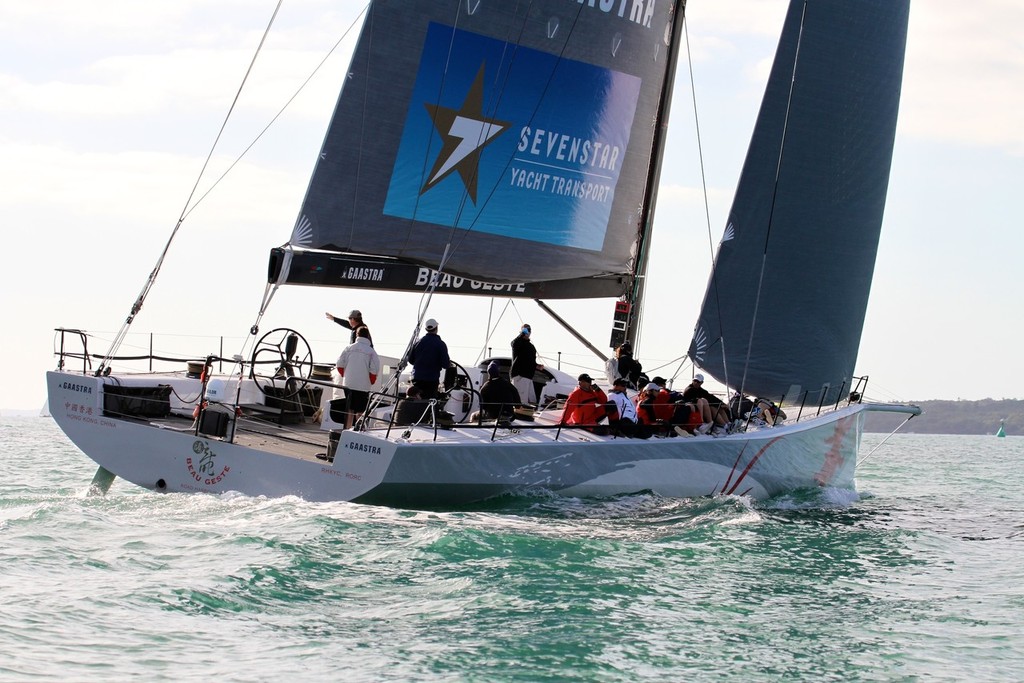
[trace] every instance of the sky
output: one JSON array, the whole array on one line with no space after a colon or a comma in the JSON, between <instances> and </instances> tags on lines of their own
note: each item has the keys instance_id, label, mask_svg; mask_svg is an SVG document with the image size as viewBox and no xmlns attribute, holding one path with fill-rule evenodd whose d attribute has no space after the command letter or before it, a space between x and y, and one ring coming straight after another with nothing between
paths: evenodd
<instances>
[{"instance_id":1,"label":"sky","mask_svg":"<svg viewBox=\"0 0 1024 683\"><path fill-rule=\"evenodd\" d=\"M55 368L56 327L89 331L91 352L105 352L155 266L185 207L204 197L178 228L158 278L119 353L155 352L174 356L241 353L264 297L268 251L288 240L354 44L355 29L331 52L363 7L353 0L286 0L193 196L193 188L276 4L271 0L49 0L45 3L0 0L0 210L4 239L4 266L0 271L0 355L4 360L0 412L43 406L46 370ZM856 374L869 376L868 398L887 400L1024 398L1024 363L1021 352L1024 237L1018 199L1024 188L1024 7L1018 0L915 0L912 4L901 108L885 218ZM710 263L729 208L786 10L786 0L689 0L687 45L681 57L655 221L646 309L638 355L647 370L686 383L695 370L684 358L705 289ZM416 295L288 286L277 292L260 326L261 334L279 326L297 329L308 341L317 362L333 363L348 337L323 315L361 308L380 352L399 356L413 332L420 300ZM436 296L429 308L454 356L469 365L488 352L505 353L521 322L530 322L543 363L574 373L601 365L531 302ZM552 302L552 306L603 349L608 345L614 301ZM323 67L262 136L261 132L326 55Z\"/></svg>"}]
</instances>

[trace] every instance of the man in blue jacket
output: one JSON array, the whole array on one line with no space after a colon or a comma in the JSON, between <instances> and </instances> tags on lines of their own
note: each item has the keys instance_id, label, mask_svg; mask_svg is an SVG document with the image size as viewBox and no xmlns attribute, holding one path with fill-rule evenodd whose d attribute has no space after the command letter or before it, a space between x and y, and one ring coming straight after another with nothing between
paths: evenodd
<instances>
[{"instance_id":1,"label":"man in blue jacket","mask_svg":"<svg viewBox=\"0 0 1024 683\"><path fill-rule=\"evenodd\" d=\"M451 362L449 356L447 346L437 333L438 325L437 321L431 318L427 320L425 325L426 333L414 346L410 352L408 359L413 366L412 384L421 390L423 398L429 399L437 397L441 371L448 368Z\"/></svg>"}]
</instances>

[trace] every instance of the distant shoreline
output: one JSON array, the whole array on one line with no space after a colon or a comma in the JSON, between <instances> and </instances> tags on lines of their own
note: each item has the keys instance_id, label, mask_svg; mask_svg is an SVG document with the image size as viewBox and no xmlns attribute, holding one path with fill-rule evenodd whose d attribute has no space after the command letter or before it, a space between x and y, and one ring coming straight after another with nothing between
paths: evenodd
<instances>
[{"instance_id":1,"label":"distant shoreline","mask_svg":"<svg viewBox=\"0 0 1024 683\"><path fill-rule=\"evenodd\" d=\"M1007 436L1024 434L1024 400L1010 399L997 400L985 399L979 401L947 400L910 401L922 408L924 414L911 420L900 429L901 433L938 434L994 435L1002 422ZM889 433L903 421L904 416L886 413L868 413L865 423L865 432Z\"/></svg>"}]
</instances>

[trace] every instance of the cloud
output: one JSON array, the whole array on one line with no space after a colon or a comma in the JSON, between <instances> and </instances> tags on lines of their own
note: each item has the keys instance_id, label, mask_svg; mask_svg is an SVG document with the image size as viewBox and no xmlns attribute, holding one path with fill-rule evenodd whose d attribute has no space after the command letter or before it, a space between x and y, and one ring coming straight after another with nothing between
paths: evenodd
<instances>
[{"instance_id":1,"label":"cloud","mask_svg":"<svg viewBox=\"0 0 1024 683\"><path fill-rule=\"evenodd\" d=\"M100 219L131 224L158 221L160 225L171 224L178 215L195 179L200 160L189 156L145 151L105 153L73 151L57 146L36 145L0 140L0 153L5 161L0 166L0 183L6 190L0 197L0 205L14 210L20 207L47 206L49 214L65 211L79 220L95 222ZM305 180L284 169L272 169L244 162L233 170L226 182L244 185L246 192L261 198L259 203L236 202L229 207L219 205L216 194L211 195L210 208L217 211L226 224L238 225L266 220L270 209L282 218L282 226L289 224ZM231 159L215 158L211 164L212 169L226 168ZM216 177L211 175L201 186L197 199ZM287 231L282 227L282 237Z\"/></svg>"},{"instance_id":2,"label":"cloud","mask_svg":"<svg viewBox=\"0 0 1024 683\"><path fill-rule=\"evenodd\" d=\"M1014 0L977 0L968 4L953 0L912 1L900 117L900 133L912 137L961 145L997 148L1013 156L1024 156L1024 125L1019 124L1024 105L1024 45L1019 38L1024 27L1024 4ZM766 80L787 3L758 0L732 0L728 2L694 3L687 7L688 29L694 59L708 68L707 62L729 60L741 55L747 60L742 73L753 94Z\"/></svg>"},{"instance_id":3,"label":"cloud","mask_svg":"<svg viewBox=\"0 0 1024 683\"><path fill-rule=\"evenodd\" d=\"M0 39L9 51L25 57L0 67L0 111L35 112L69 118L79 116L106 119L162 112L208 110L225 113L254 56L271 14L255 11L245 2L144 2L108 0L100 13L93 5L57 0L43 4L13 3L0 7ZM312 85L323 93L298 99L291 111L310 119L331 110L357 34L359 7L346 7L343 12L321 7L323 0L305 0L281 11L250 73L240 104L259 111L276 113L320 63L342 35L346 36Z\"/></svg>"},{"instance_id":4,"label":"cloud","mask_svg":"<svg viewBox=\"0 0 1024 683\"><path fill-rule=\"evenodd\" d=\"M1000 148L1015 156L1024 156L1024 126L1020 124L1024 101L1024 49L1019 38L1024 22L1024 4L1009 0L978 0L967 5L946 0L912 3L900 123L902 133L921 138Z\"/></svg>"}]
</instances>

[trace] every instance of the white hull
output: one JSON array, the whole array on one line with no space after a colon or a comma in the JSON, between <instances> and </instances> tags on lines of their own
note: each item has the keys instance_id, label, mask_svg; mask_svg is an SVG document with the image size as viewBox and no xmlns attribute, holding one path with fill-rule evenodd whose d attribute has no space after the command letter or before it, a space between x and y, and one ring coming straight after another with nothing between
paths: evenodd
<instances>
[{"instance_id":1,"label":"white hull","mask_svg":"<svg viewBox=\"0 0 1024 683\"><path fill-rule=\"evenodd\" d=\"M311 431L286 453L260 443L259 435L231 441L195 433L183 419L176 429L145 420L103 417L103 379L62 372L47 373L50 411L64 432L91 459L119 477L150 489L166 492L235 492L269 496L295 495L311 501L350 501L404 507L442 507L470 503L503 494L521 494L539 491L578 497L608 496L647 490L674 498L736 493L762 499L795 489L818 486L854 489L856 461L866 410L916 411L913 407L854 404L796 424L719 437L630 439L595 436L580 430L490 430L481 428L444 430L394 427L387 439L385 431L344 432L332 465L317 459L314 453L326 450L327 432Z\"/></svg>"}]
</instances>

